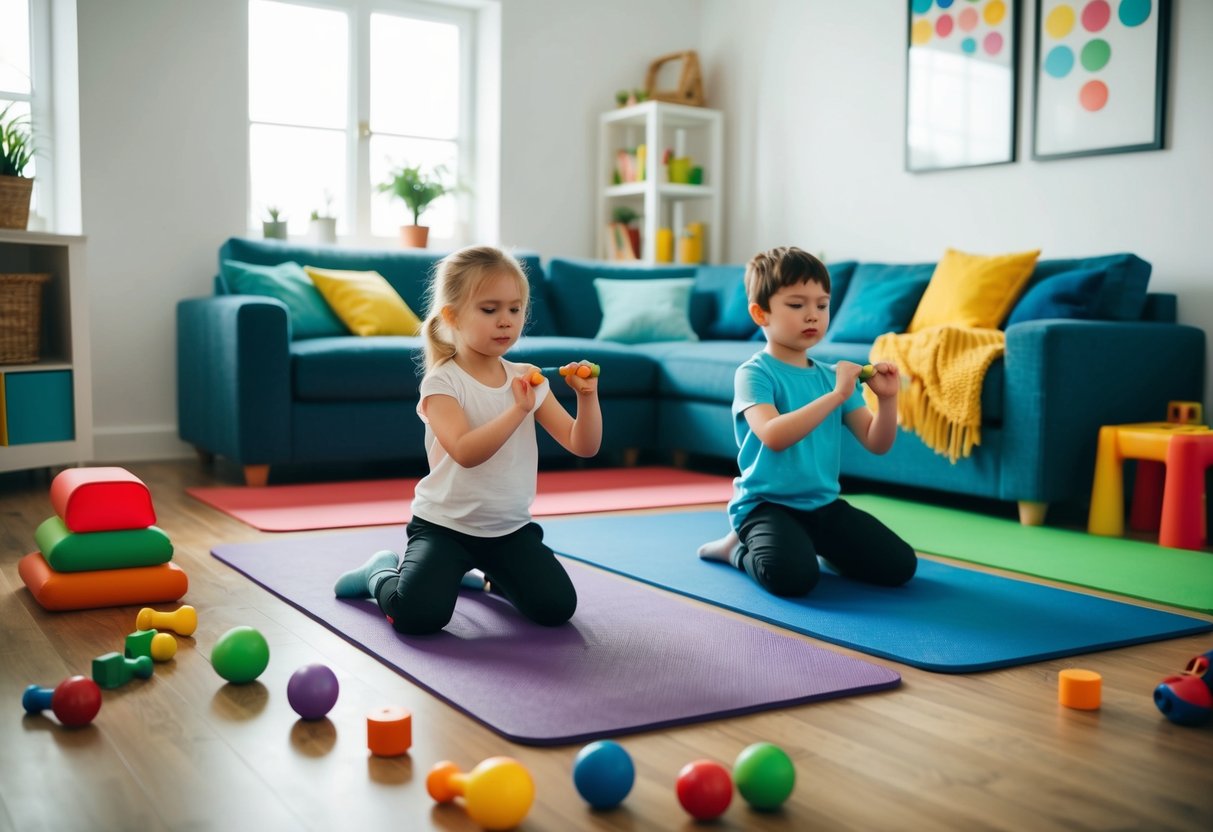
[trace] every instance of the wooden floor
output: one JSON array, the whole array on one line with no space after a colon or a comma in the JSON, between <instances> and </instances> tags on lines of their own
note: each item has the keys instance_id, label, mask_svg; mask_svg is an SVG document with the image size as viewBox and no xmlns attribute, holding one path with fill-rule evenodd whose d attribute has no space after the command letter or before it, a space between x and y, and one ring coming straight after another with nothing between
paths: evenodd
<instances>
[{"instance_id":1,"label":"wooden floor","mask_svg":"<svg viewBox=\"0 0 1213 832\"><path fill-rule=\"evenodd\" d=\"M199 609L200 629L154 677L105 694L103 710L92 727L67 731L47 717L24 717L18 702L27 683L53 684L73 673L88 674L92 657L118 648L134 626L135 607L49 615L39 608L17 578L16 560L33 547L33 530L51 512L45 476L0 478L0 701L8 703L0 723L0 830L310 829L397 830L474 828L459 807L434 807L423 788L429 766L445 757L467 765L496 754L515 755L531 769L538 795L523 830L667 830L694 828L672 793L675 774L685 762L706 756L730 764L742 747L761 739L778 743L794 757L798 779L794 795L781 814L757 814L737 799L715 828L767 830L982 829L1213 829L1213 728L1176 727L1161 717L1150 699L1155 684L1213 645L1213 636L1193 637L969 676L935 674L879 660L904 674L900 689L621 739L637 765L637 784L622 808L603 814L587 811L572 787L569 768L578 747L539 749L512 745L408 683L405 679L209 556L212 545L270 537L186 497L184 487L217 482L215 474L192 461L128 465L152 490L159 517L191 582L187 601ZM271 644L272 661L260 680L244 687L224 686L206 659L217 636L239 623L258 627ZM329 720L303 724L289 708L284 691L291 671L308 662L325 662L337 672L342 695ZM365 713L384 704L402 704L414 711L414 747L410 758L374 759L365 750ZM1068 665L1090 668L1104 674L1103 709L1095 713L1063 709L1056 702L1057 672Z\"/></svg>"}]
</instances>

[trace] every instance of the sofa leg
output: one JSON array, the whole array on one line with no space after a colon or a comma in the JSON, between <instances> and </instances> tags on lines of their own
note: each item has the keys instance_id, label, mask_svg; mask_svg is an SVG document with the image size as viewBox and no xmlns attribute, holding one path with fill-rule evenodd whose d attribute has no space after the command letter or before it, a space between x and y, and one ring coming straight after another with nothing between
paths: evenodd
<instances>
[{"instance_id":1,"label":"sofa leg","mask_svg":"<svg viewBox=\"0 0 1213 832\"><path fill-rule=\"evenodd\" d=\"M208 467L214 463L215 457L214 453L208 451L198 446L194 447L198 459L201 465Z\"/></svg>"},{"instance_id":2,"label":"sofa leg","mask_svg":"<svg viewBox=\"0 0 1213 832\"><path fill-rule=\"evenodd\" d=\"M246 485L250 487L263 487L267 485L270 465L267 464L263 465L246 465L243 467Z\"/></svg>"},{"instance_id":3,"label":"sofa leg","mask_svg":"<svg viewBox=\"0 0 1213 832\"><path fill-rule=\"evenodd\" d=\"M622 460L624 467L636 467L639 460L639 448L625 448L622 452Z\"/></svg>"},{"instance_id":4,"label":"sofa leg","mask_svg":"<svg viewBox=\"0 0 1213 832\"><path fill-rule=\"evenodd\" d=\"M672 466L679 469L685 469L688 463L689 455L687 451L679 449L672 450Z\"/></svg>"},{"instance_id":5,"label":"sofa leg","mask_svg":"<svg viewBox=\"0 0 1213 832\"><path fill-rule=\"evenodd\" d=\"M1018 504L1020 524L1024 526L1039 526L1043 525L1049 504L1046 502L1024 501L1019 501Z\"/></svg>"}]
</instances>

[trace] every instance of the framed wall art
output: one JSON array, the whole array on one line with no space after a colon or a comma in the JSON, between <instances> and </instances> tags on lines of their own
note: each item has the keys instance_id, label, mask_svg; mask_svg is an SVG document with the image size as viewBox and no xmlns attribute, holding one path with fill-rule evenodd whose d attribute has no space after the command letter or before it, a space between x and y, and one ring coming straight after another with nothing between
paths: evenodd
<instances>
[{"instance_id":1,"label":"framed wall art","mask_svg":"<svg viewBox=\"0 0 1213 832\"><path fill-rule=\"evenodd\" d=\"M1010 0L909 0L907 41L906 170L913 172L940 170L1014 162L1016 155L1016 102L1018 50L1018 1Z\"/></svg>"},{"instance_id":2,"label":"framed wall art","mask_svg":"<svg viewBox=\"0 0 1213 832\"><path fill-rule=\"evenodd\" d=\"M1036 0L1034 113L1032 158L1042 160L1111 153L1162 149L1163 142L1171 0Z\"/></svg>"}]
</instances>

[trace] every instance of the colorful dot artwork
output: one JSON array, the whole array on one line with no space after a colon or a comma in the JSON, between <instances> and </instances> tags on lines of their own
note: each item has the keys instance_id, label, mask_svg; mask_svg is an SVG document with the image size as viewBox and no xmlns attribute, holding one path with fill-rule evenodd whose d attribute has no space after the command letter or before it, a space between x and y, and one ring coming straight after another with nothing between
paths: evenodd
<instances>
[{"instance_id":1,"label":"colorful dot artwork","mask_svg":"<svg viewBox=\"0 0 1213 832\"><path fill-rule=\"evenodd\" d=\"M982 53L989 57L1009 62L1006 48L1007 38L1005 31L1009 17L1008 0L967 0L961 9L958 0L910 0L911 15L910 32L910 47L928 47L953 52L957 51L966 56L980 57Z\"/></svg>"},{"instance_id":2,"label":"colorful dot artwork","mask_svg":"<svg viewBox=\"0 0 1213 832\"><path fill-rule=\"evenodd\" d=\"M1066 79L1073 73L1090 74L1101 73L1113 62L1115 54L1111 41L1125 34L1113 20L1113 4L1116 8L1115 21L1127 29L1140 26L1148 20L1152 12L1152 0L1119 0L1118 4L1104 0L1088 0L1088 2L1058 2L1042 15L1041 69L1044 76L1059 80ZM1077 103L1085 112L1096 113L1106 107L1113 93L1107 77L1091 78L1075 78L1077 85Z\"/></svg>"}]
</instances>

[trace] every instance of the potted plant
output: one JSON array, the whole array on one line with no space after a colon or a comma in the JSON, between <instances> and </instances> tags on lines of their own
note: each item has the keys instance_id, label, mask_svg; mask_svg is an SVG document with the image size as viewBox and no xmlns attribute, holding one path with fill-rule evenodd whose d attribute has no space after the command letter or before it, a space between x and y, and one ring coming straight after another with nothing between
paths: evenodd
<instances>
[{"instance_id":1,"label":"potted plant","mask_svg":"<svg viewBox=\"0 0 1213 832\"><path fill-rule=\"evenodd\" d=\"M10 115L15 103L11 103L0 111L0 228L26 229L28 223L30 203L34 179L25 177L24 173L33 156L34 150L28 116Z\"/></svg>"},{"instance_id":2,"label":"potted plant","mask_svg":"<svg viewBox=\"0 0 1213 832\"><path fill-rule=\"evenodd\" d=\"M410 248L426 248L429 228L420 224L420 217L433 201L456 190L456 186L448 186L445 181L446 170L444 166L437 166L427 173L419 166L403 165L390 172L390 179L378 185L378 190L400 198L412 214L413 224L401 226L400 232L402 246Z\"/></svg>"},{"instance_id":3,"label":"potted plant","mask_svg":"<svg viewBox=\"0 0 1213 832\"><path fill-rule=\"evenodd\" d=\"M324 194L325 207L323 213L319 210L312 210L310 217L310 227L311 237L315 242L331 244L336 243L337 239L336 232L336 218L332 213L331 204L334 197L326 190Z\"/></svg>"},{"instance_id":4,"label":"potted plant","mask_svg":"<svg viewBox=\"0 0 1213 832\"><path fill-rule=\"evenodd\" d=\"M287 221L280 218L280 209L276 206L267 206L266 213L269 219L263 221L263 236L267 239L277 239L284 240L288 238L287 227Z\"/></svg>"}]
</instances>

